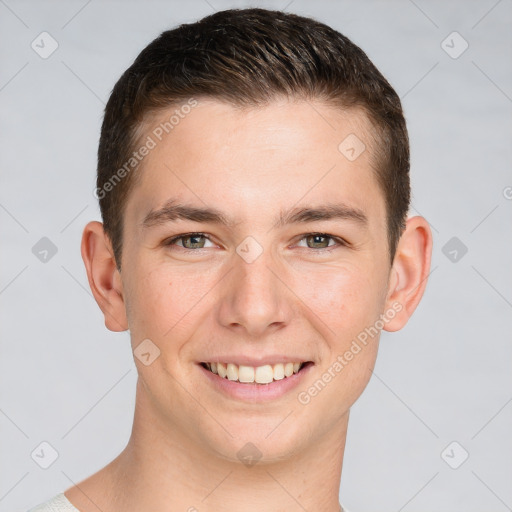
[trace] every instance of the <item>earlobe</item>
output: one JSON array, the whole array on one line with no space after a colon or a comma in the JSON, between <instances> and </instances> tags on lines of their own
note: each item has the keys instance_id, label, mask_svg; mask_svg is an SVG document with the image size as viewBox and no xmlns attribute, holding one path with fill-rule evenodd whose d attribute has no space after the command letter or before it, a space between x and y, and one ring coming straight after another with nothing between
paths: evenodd
<instances>
[{"instance_id":1,"label":"earlobe","mask_svg":"<svg viewBox=\"0 0 512 512\"><path fill-rule=\"evenodd\" d=\"M432 246L432 234L428 223L421 215L407 219L406 228L399 241L390 275L388 293L386 301L386 311L391 308L395 310L396 314L383 328L388 331L397 331L405 325L419 303L425 290L430 269Z\"/></svg>"},{"instance_id":2,"label":"earlobe","mask_svg":"<svg viewBox=\"0 0 512 512\"><path fill-rule=\"evenodd\" d=\"M82 235L81 252L87 274L90 287L94 297L104 315L106 327L111 331L120 332L128 329L128 325L123 294L122 283L118 269L117 269L110 242L103 229L103 224L96 221L91 221L85 227Z\"/></svg>"}]
</instances>

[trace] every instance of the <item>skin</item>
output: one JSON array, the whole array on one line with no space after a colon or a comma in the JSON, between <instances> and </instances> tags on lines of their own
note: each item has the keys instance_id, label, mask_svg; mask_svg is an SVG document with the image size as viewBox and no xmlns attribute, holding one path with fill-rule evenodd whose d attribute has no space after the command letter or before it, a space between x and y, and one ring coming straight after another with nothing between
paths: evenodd
<instances>
[{"instance_id":1,"label":"skin","mask_svg":"<svg viewBox=\"0 0 512 512\"><path fill-rule=\"evenodd\" d=\"M429 272L432 237L427 221L421 217L409 217L392 265L389 261L384 197L374 176L368 121L360 111L344 112L317 102L277 100L265 107L241 110L215 100L203 100L146 156L141 166L142 178L129 197L125 215L122 271L117 271L111 247L100 222L92 221L83 230L82 253L91 289L105 317L105 326L112 331L130 330L132 350L149 337L161 353L148 367L135 357L138 374L135 415L131 437L124 451L109 465L64 493L80 511L235 511L339 511L339 488L350 408L369 382L378 350L378 334L307 404L298 402L297 393L308 389L351 345L353 339L398 303L401 308L383 328L393 332L403 327L421 299ZM314 363L300 388L268 403L255 403L229 398L215 390L196 363L224 354L292 354ZM159 208L171 197L196 206L217 208L236 223L231 229L205 222L177 221L142 230L141 221L151 209ZM367 225L349 219L323 220L274 228L279 211L298 206L317 206L341 201L366 213ZM367 149L354 161L349 161L337 147L352 132L365 142ZM256 260L248 264L235 250L248 235L254 238L264 250ZM252 468L241 463L236 453L249 441L263 454ZM211 239L182 239L166 246L163 242L175 236L192 232L206 233ZM308 238L309 233L323 233L346 240L349 245L337 245L336 239Z\"/></svg>"}]
</instances>

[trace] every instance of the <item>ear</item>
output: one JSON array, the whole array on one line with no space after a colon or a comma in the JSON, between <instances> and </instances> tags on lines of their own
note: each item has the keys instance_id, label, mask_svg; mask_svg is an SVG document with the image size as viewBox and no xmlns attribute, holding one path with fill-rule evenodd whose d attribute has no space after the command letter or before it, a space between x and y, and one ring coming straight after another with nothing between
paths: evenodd
<instances>
[{"instance_id":1,"label":"ear","mask_svg":"<svg viewBox=\"0 0 512 512\"><path fill-rule=\"evenodd\" d=\"M386 323L383 329L390 332L399 330L405 325L416 308L422 297L425 290L430 269L432 246L432 234L428 223L422 216L415 216L407 220L405 229L399 241L391 270L386 301L386 311L392 309L397 312L394 317Z\"/></svg>"},{"instance_id":2,"label":"ear","mask_svg":"<svg viewBox=\"0 0 512 512\"><path fill-rule=\"evenodd\" d=\"M127 330L128 326L121 277L116 265L110 240L103 230L103 224L93 220L85 226L82 237L81 248L81 254L86 268L89 284L95 299L104 315L106 327L112 331L119 332Z\"/></svg>"}]
</instances>

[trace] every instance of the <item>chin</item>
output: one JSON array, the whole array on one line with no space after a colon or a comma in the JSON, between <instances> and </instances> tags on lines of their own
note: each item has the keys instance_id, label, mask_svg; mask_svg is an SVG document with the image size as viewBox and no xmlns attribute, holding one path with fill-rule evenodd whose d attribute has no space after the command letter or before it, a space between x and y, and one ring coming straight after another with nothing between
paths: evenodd
<instances>
[{"instance_id":1,"label":"chin","mask_svg":"<svg viewBox=\"0 0 512 512\"><path fill-rule=\"evenodd\" d=\"M259 464L274 464L292 458L302 451L308 437L305 431L296 430L297 422L293 419L294 413L290 414L291 408L286 414L276 415L268 415L265 419L259 418L255 422L254 417L240 418L229 423L229 431L233 438L226 434L220 439L209 439L210 449L219 457L230 462L241 463L248 466ZM300 421L301 429L305 429L305 424Z\"/></svg>"}]
</instances>

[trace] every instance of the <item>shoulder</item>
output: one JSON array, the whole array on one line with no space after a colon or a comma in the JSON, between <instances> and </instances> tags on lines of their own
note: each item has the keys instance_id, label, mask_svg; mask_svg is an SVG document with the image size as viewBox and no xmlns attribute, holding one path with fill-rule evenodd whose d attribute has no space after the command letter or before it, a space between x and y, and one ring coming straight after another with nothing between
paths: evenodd
<instances>
[{"instance_id":1,"label":"shoulder","mask_svg":"<svg viewBox=\"0 0 512 512\"><path fill-rule=\"evenodd\" d=\"M62 492L45 502L38 505L31 509L27 512L79 512L78 509L73 506L66 497L63 492Z\"/></svg>"}]
</instances>

